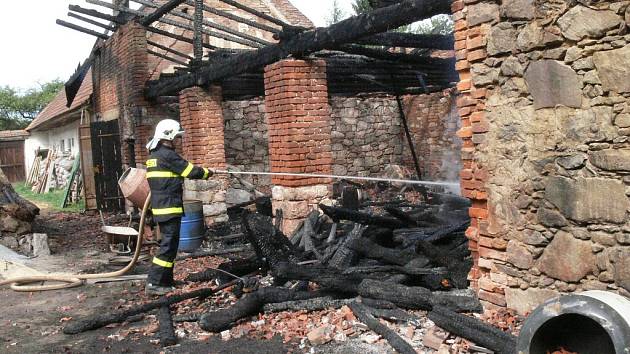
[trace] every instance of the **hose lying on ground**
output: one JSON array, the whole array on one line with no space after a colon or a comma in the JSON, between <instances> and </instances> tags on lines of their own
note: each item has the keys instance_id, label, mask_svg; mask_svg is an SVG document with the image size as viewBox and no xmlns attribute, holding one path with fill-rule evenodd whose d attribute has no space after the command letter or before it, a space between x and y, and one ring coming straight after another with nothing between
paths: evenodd
<instances>
[{"instance_id":1,"label":"hose lying on ground","mask_svg":"<svg viewBox=\"0 0 630 354\"><path fill-rule=\"evenodd\" d=\"M33 276L21 277L0 281L0 286L9 285L9 283L12 290L20 292L32 292L63 289L81 286L84 280L117 277L124 275L134 267L137 262L140 255L143 242L144 227L146 222L146 215L150 205L150 199L151 195L150 192L145 202L142 210L136 247L131 261L123 268L114 272L94 274L61 274L57 275L53 274L49 275ZM27 285L39 282L48 282L60 282L64 284L39 285Z\"/></svg>"}]
</instances>

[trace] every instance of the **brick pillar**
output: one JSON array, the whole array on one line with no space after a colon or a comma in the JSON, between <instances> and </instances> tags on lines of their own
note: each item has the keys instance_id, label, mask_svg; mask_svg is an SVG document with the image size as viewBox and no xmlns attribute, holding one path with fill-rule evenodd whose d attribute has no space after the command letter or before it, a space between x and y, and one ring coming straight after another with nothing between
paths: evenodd
<instances>
[{"instance_id":1,"label":"brick pillar","mask_svg":"<svg viewBox=\"0 0 630 354\"><path fill-rule=\"evenodd\" d=\"M187 88L180 93L180 122L185 132L182 149L184 157L190 162L204 167L218 169L226 169L226 163L224 141L224 128L222 104L222 92L221 87L213 86L208 90L198 87ZM186 180L184 199L189 200L201 200L204 204L204 214L208 224L227 221L227 209L225 201L226 192L229 184L228 176L216 176L207 181Z\"/></svg>"},{"instance_id":2,"label":"brick pillar","mask_svg":"<svg viewBox=\"0 0 630 354\"><path fill-rule=\"evenodd\" d=\"M478 295L486 310L506 306L504 285L498 283L490 277L491 270L506 260L506 242L494 236L489 230L489 211L486 184L488 180L488 171L478 159L479 153L478 146L484 141L489 125L485 115L486 88L474 85L470 66L484 61L487 56L486 49L488 25L482 24L469 24L466 17L468 1L458 0L452 3L452 11L455 22L455 32L456 68L461 78L457 86L460 93L457 104L462 124L457 134L463 141L462 153L463 167L461 173L461 182L462 194L473 202L469 212L472 224L466 232L474 261L474 265L469 276L472 287L478 291Z\"/></svg>"},{"instance_id":3,"label":"brick pillar","mask_svg":"<svg viewBox=\"0 0 630 354\"><path fill-rule=\"evenodd\" d=\"M272 172L330 174L332 170L331 133L331 111L328 100L328 92L326 76L326 63L321 60L308 61L298 60L284 60L265 67L265 101L269 130L269 147L271 168ZM317 204L330 196L330 179L295 177L275 177L271 180L274 185L272 192L274 209L282 209L284 218L283 231L287 234L291 233L310 211L317 208Z\"/></svg>"}]
</instances>

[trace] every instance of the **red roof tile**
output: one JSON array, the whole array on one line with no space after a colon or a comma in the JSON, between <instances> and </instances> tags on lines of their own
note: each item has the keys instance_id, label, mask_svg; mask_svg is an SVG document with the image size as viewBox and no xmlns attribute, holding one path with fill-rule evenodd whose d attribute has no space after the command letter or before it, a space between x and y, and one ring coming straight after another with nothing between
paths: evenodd
<instances>
[{"instance_id":1,"label":"red roof tile","mask_svg":"<svg viewBox=\"0 0 630 354\"><path fill-rule=\"evenodd\" d=\"M92 78L92 70L90 69L86 75L81 86L78 91L77 94L70 107L67 107L67 100L65 90L63 87L55 98L42 110L26 129L28 131L33 130L45 123L52 121L56 118L60 117L65 114L75 110L86 103L89 99L93 91Z\"/></svg>"},{"instance_id":2,"label":"red roof tile","mask_svg":"<svg viewBox=\"0 0 630 354\"><path fill-rule=\"evenodd\" d=\"M272 0L271 2L282 14L288 21L292 25L296 26L300 26L310 28L314 27L313 22L309 19L300 11L288 0Z\"/></svg>"}]
</instances>

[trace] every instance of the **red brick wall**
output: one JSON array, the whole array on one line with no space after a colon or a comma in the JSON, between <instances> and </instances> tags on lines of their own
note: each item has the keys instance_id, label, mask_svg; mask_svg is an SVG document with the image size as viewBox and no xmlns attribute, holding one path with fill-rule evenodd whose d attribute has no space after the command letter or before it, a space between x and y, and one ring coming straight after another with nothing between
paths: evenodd
<instances>
[{"instance_id":1,"label":"red brick wall","mask_svg":"<svg viewBox=\"0 0 630 354\"><path fill-rule=\"evenodd\" d=\"M458 115L454 105L455 96L451 95L453 90L444 90L446 91L423 95L410 95L403 97L404 108L423 178L430 180L446 180L451 181L459 179L459 173L461 169L461 141L455 134L460 124ZM403 164L415 172L414 163L405 134L401 131L399 144L403 146Z\"/></svg>"},{"instance_id":2,"label":"red brick wall","mask_svg":"<svg viewBox=\"0 0 630 354\"><path fill-rule=\"evenodd\" d=\"M143 94L145 84L148 78L148 60L146 36L146 30L136 22L132 21L118 28L111 38L101 44L94 61L93 72L93 83L94 91L93 96L96 119L118 119L121 132L121 145L123 153L123 164L128 165L131 157L128 152L126 140L130 138L135 138L135 157L137 163L143 163L146 159L147 153L144 146L151 132L151 127L137 126L140 122L149 105Z\"/></svg>"},{"instance_id":3,"label":"red brick wall","mask_svg":"<svg viewBox=\"0 0 630 354\"><path fill-rule=\"evenodd\" d=\"M182 149L184 157L192 163L212 168L222 169L226 167L223 114L222 107L222 93L220 87L214 86L208 91L199 87L194 87L183 90L180 94L180 120L182 127L186 132L184 136Z\"/></svg>"},{"instance_id":4,"label":"red brick wall","mask_svg":"<svg viewBox=\"0 0 630 354\"><path fill-rule=\"evenodd\" d=\"M460 76L460 81L457 87L460 92L457 103L461 119L462 126L457 134L463 141L462 153L463 167L461 174L461 186L463 195L471 199L473 204L469 212L472 219L471 225L466 234L469 239L469 247L472 252L475 264L469 276L472 286L477 289L480 299L501 306L505 306L505 297L501 288L480 288L479 280L483 274L479 266L479 258L487 258L500 259L505 258L505 249L506 245L500 242L492 242L491 236L488 232L488 196L485 185L488 179L488 172L475 158L478 145L483 142L485 134L488 130L488 124L484 115L486 93L485 89L478 89L473 86L470 68L472 63L484 60L486 56L485 49L486 35L481 25L469 27L466 21L464 7L470 1L458 0L452 3L452 10L455 22L455 45L457 61L456 66Z\"/></svg>"},{"instance_id":5,"label":"red brick wall","mask_svg":"<svg viewBox=\"0 0 630 354\"><path fill-rule=\"evenodd\" d=\"M153 126L149 124L136 126L135 131L136 135L135 144L135 159L137 164L144 164L147 159L148 159L149 153L145 146L148 141L149 141L153 134Z\"/></svg>"},{"instance_id":6,"label":"red brick wall","mask_svg":"<svg viewBox=\"0 0 630 354\"><path fill-rule=\"evenodd\" d=\"M332 162L330 110L326 74L326 63L322 60L307 61L297 60L284 60L265 67L265 103L269 126L269 140L271 171L276 172L329 174ZM329 183L326 179L294 177L274 177L272 183L279 186L298 187Z\"/></svg>"},{"instance_id":7,"label":"red brick wall","mask_svg":"<svg viewBox=\"0 0 630 354\"><path fill-rule=\"evenodd\" d=\"M146 106L146 101L143 94L144 86L148 78L147 67L148 58L146 36L146 30L136 22L132 21L120 27L107 41L101 45L94 62L93 76L94 88L94 105L96 114L102 114L112 110L119 110L123 107Z\"/></svg>"}]
</instances>

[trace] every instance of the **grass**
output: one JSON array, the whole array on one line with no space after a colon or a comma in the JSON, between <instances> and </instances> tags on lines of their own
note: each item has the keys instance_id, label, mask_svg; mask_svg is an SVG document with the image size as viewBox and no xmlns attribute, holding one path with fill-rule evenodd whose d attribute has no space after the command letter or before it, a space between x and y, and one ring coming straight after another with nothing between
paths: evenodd
<instances>
[{"instance_id":1,"label":"grass","mask_svg":"<svg viewBox=\"0 0 630 354\"><path fill-rule=\"evenodd\" d=\"M65 208L60 208L66 190L52 190L51 192L43 194L38 194L34 192L23 182L13 183L14 190L24 198L34 203L39 207L43 209L48 209L67 212L79 212L84 210L84 200L81 200L79 203L70 205Z\"/></svg>"}]
</instances>

